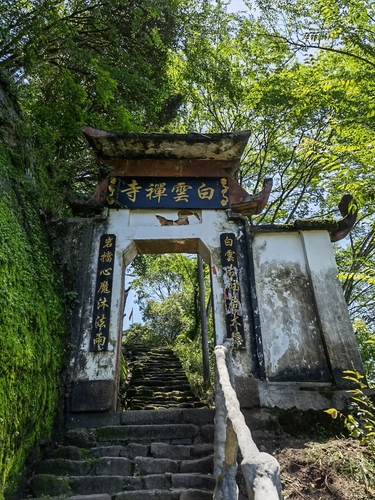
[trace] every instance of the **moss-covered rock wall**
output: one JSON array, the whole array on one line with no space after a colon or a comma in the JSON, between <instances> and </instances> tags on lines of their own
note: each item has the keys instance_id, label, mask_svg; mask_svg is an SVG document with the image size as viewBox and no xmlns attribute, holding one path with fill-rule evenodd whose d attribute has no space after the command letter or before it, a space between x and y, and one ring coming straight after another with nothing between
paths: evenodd
<instances>
[{"instance_id":1,"label":"moss-covered rock wall","mask_svg":"<svg viewBox=\"0 0 375 500\"><path fill-rule=\"evenodd\" d=\"M27 128L20 118L15 103L10 100L7 92L0 87L0 499L4 496L6 485L9 491L22 468L25 459L39 439L50 435L59 395L59 375L63 362L66 339L65 315L60 274L52 256L49 238L34 202L36 186L30 178L31 152L26 135Z\"/></svg>"}]
</instances>

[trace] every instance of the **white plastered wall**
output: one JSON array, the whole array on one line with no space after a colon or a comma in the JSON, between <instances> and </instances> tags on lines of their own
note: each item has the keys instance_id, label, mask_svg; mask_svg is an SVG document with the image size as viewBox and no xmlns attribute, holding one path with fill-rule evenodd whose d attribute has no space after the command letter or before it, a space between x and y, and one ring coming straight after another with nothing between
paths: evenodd
<instances>
[{"instance_id":1,"label":"white plastered wall","mask_svg":"<svg viewBox=\"0 0 375 500\"><path fill-rule=\"evenodd\" d=\"M96 271L98 256L100 235L105 234L116 234L116 249L114 267L108 351L90 352L89 347L92 321L87 321L81 334L80 353L74 376L74 380L115 380L118 369L123 318L123 297L125 268L138 253L199 253L205 262L210 265L213 297L213 308L216 342L221 345L226 337L222 274L221 267L220 234L224 232L234 233L238 238L243 232L242 224L228 220L226 211L218 210L196 211L199 217L189 216L190 225L178 226L161 226L155 215L159 215L172 220L177 218L175 211L160 210L156 211L136 210L109 210L109 215L105 223L94 230L90 272L92 278L90 289L87 293L86 316L92 319ZM237 371L239 375L249 371L246 353L237 356ZM245 322L245 337L249 337L247 322Z\"/></svg>"},{"instance_id":2,"label":"white plastered wall","mask_svg":"<svg viewBox=\"0 0 375 500\"><path fill-rule=\"evenodd\" d=\"M337 269L332 247L328 233L323 231L314 231L259 233L253 235L253 248L256 285L267 379L277 381L336 382L339 387L345 384L342 378L342 371L346 369L363 369L358 349L340 284L337 279Z\"/></svg>"}]
</instances>

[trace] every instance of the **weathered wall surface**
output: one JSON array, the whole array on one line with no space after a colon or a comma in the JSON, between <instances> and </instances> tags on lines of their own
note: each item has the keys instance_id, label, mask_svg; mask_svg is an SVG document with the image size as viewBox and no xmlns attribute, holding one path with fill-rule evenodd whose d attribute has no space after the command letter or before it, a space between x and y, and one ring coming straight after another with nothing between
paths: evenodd
<instances>
[{"instance_id":1,"label":"weathered wall surface","mask_svg":"<svg viewBox=\"0 0 375 500\"><path fill-rule=\"evenodd\" d=\"M342 388L348 385L342 377L342 370L354 368L363 371L359 352L340 285L336 278L337 270L329 237L325 231L260 233L253 235L253 245L257 292L267 379L271 381L333 382Z\"/></svg>"},{"instance_id":2,"label":"weathered wall surface","mask_svg":"<svg viewBox=\"0 0 375 500\"><path fill-rule=\"evenodd\" d=\"M342 375L342 370L354 367L362 372L362 364L340 285L336 278L336 266L327 231L257 233L253 235L253 259L260 325L261 344L256 344L250 296L249 270L243 221L228 219L226 211L202 211L199 219L192 218L192 224L183 226L161 226L153 211L131 210L109 210L108 218L93 222L91 248L82 228L74 231L80 234L82 273L75 337L76 348L71 365L72 394L70 410L74 412L116 410L116 401L121 343L124 291L127 285L124 281L125 269L138 253L172 253L177 252L198 253L211 265L216 343L221 345L226 337L221 260L220 233L235 233L239 247L239 267L245 330L246 350L234 351L233 366L241 401L246 405L267 404L267 399L275 401L266 387L268 383L336 384L340 389L348 386ZM113 283L108 350L90 353L90 340L92 333L94 301L100 237L104 234L116 234L116 248L113 266ZM264 359L265 381L259 386L254 382L259 376L259 348ZM170 219L177 214L159 210L157 214Z\"/></svg>"},{"instance_id":3,"label":"weathered wall surface","mask_svg":"<svg viewBox=\"0 0 375 500\"><path fill-rule=\"evenodd\" d=\"M95 219L82 219L78 218L72 219L57 218L49 221L48 225L49 233L52 238L54 257L63 277L67 315L68 337L70 336L70 358L69 367L64 376L66 388L66 394L69 394L72 379L71 372L75 370L76 364L79 363L79 354L78 350L79 342L79 334L82 323L86 321L83 313L86 297L86 290L89 279L88 269L90 264L92 236L95 223Z\"/></svg>"}]
</instances>

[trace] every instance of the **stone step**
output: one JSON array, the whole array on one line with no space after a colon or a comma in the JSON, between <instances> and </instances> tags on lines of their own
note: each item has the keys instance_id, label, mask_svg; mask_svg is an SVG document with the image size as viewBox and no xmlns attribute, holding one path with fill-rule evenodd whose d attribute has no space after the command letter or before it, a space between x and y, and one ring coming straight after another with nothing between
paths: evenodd
<instances>
[{"instance_id":1,"label":"stone step","mask_svg":"<svg viewBox=\"0 0 375 500\"><path fill-rule=\"evenodd\" d=\"M124 347L124 352L147 352L145 353L153 352L160 353L165 353L169 354L170 353L174 354L173 350L168 347L162 346L137 344L139 345L136 345Z\"/></svg>"},{"instance_id":2,"label":"stone step","mask_svg":"<svg viewBox=\"0 0 375 500\"><path fill-rule=\"evenodd\" d=\"M132 425L112 426L93 429L72 429L67 431L65 436L67 442L64 444L81 447L91 447L95 442L99 443L104 442L113 442L113 444L127 444L132 442L166 440L168 441L176 439L187 438L193 439L197 434L198 430L197 426L190 424L156 425L148 424L150 425Z\"/></svg>"},{"instance_id":3,"label":"stone step","mask_svg":"<svg viewBox=\"0 0 375 500\"><path fill-rule=\"evenodd\" d=\"M121 400L126 409L151 411L156 409L158 410L176 408L196 408L205 407L194 394L191 390L189 382L178 358L169 348L154 348L147 346L135 346L124 350L124 355L126 359L130 359L132 377L128 386L123 389Z\"/></svg>"},{"instance_id":4,"label":"stone step","mask_svg":"<svg viewBox=\"0 0 375 500\"><path fill-rule=\"evenodd\" d=\"M135 405L131 408L134 410L142 410L147 409L148 411L151 410L157 410L157 411L170 409L169 410L181 408L179 409L204 409L208 407L203 403L199 402L194 402L192 403L184 403L172 404L164 405L164 408L162 404L152 405L145 405L148 407L143 407L141 404L139 408L134 407L137 405Z\"/></svg>"},{"instance_id":5,"label":"stone step","mask_svg":"<svg viewBox=\"0 0 375 500\"><path fill-rule=\"evenodd\" d=\"M179 467L179 463L178 461L165 458L141 457L135 457L134 464L135 462L135 469L141 476L165 474L168 473L176 473L180 472Z\"/></svg>"},{"instance_id":6,"label":"stone step","mask_svg":"<svg viewBox=\"0 0 375 500\"><path fill-rule=\"evenodd\" d=\"M133 374L134 377L139 375L142 378L152 377L155 378L159 377L162 379L169 379L173 377L180 380L187 379L187 375L179 370L167 369L169 370L163 369L165 370L159 369L150 369L149 370L147 366L145 369L141 370L134 371Z\"/></svg>"},{"instance_id":7,"label":"stone step","mask_svg":"<svg viewBox=\"0 0 375 500\"><path fill-rule=\"evenodd\" d=\"M150 490L132 491L124 492L120 493L115 496L115 500L134 500L182 500L212 500L213 492L205 490L191 489L181 491L176 489L171 491L159 490ZM85 500L83 497L82 500Z\"/></svg>"},{"instance_id":8,"label":"stone step","mask_svg":"<svg viewBox=\"0 0 375 500\"><path fill-rule=\"evenodd\" d=\"M131 406L153 406L158 407L165 406L178 408L188 405L193 408L195 401L194 399L182 399L174 398L164 399L164 398L152 400L151 402L149 398L135 398L130 400Z\"/></svg>"},{"instance_id":9,"label":"stone step","mask_svg":"<svg viewBox=\"0 0 375 500\"><path fill-rule=\"evenodd\" d=\"M202 409L198 410L190 409L182 409L178 410L166 410L162 412L158 411L148 412L146 413L141 411L131 410L121 413L120 416L122 425L132 425L167 424L190 423L194 425L201 426L214 423L215 410L211 409Z\"/></svg>"},{"instance_id":10,"label":"stone step","mask_svg":"<svg viewBox=\"0 0 375 500\"><path fill-rule=\"evenodd\" d=\"M87 461L104 457L124 457L132 461L137 457L143 457L166 458L179 461L201 458L213 454L214 446L210 443L205 443L193 445L174 445L158 442L154 442L149 445L145 445L137 443L132 443L126 446L117 445L113 446L102 446L94 447L89 450L79 448L75 446L61 446L52 452L51 459L63 459L73 461ZM38 469L40 473L42 469Z\"/></svg>"},{"instance_id":11,"label":"stone step","mask_svg":"<svg viewBox=\"0 0 375 500\"><path fill-rule=\"evenodd\" d=\"M115 500L175 500L180 498L179 492L175 493L171 491L167 490L140 490L138 491L127 491L119 493L115 496Z\"/></svg>"},{"instance_id":12,"label":"stone step","mask_svg":"<svg viewBox=\"0 0 375 500\"><path fill-rule=\"evenodd\" d=\"M132 382L132 386L135 385L139 384L140 386L155 387L165 386L165 382L157 379L149 379L143 378L145 379L137 379ZM181 385L181 381L172 379L168 382L168 387L176 387L181 389L182 390L190 390L190 385L184 382Z\"/></svg>"},{"instance_id":13,"label":"stone step","mask_svg":"<svg viewBox=\"0 0 375 500\"><path fill-rule=\"evenodd\" d=\"M158 357L146 356L134 356L134 363L133 361L134 366L141 366L147 363L147 365L161 367L166 367L173 366L177 367L181 370L181 364L179 360L176 356L162 356Z\"/></svg>"},{"instance_id":14,"label":"stone step","mask_svg":"<svg viewBox=\"0 0 375 500\"><path fill-rule=\"evenodd\" d=\"M140 370L133 370L132 375L134 379L151 378L159 377L169 379L173 377L179 380L187 380L186 374L183 372L174 370L158 369L154 368L150 370L147 368Z\"/></svg>"},{"instance_id":15,"label":"stone step","mask_svg":"<svg viewBox=\"0 0 375 500\"><path fill-rule=\"evenodd\" d=\"M135 470L139 472L142 475L149 475L171 473L179 473L177 472L192 474L190 473L213 474L213 455L210 456L193 460L188 459L180 461L164 458L142 457L135 457Z\"/></svg>"},{"instance_id":16,"label":"stone step","mask_svg":"<svg viewBox=\"0 0 375 500\"><path fill-rule=\"evenodd\" d=\"M137 443L132 443L126 446L117 445L113 446L102 446L94 447L89 450L80 448L75 446L61 446L52 452L51 458L56 459L63 459L75 461L80 461L96 459L104 457L123 457L134 461L135 456L148 456L150 451L150 446Z\"/></svg>"},{"instance_id":17,"label":"stone step","mask_svg":"<svg viewBox=\"0 0 375 500\"><path fill-rule=\"evenodd\" d=\"M108 494L110 495L124 491L127 487L127 478L122 476L60 476L49 474L37 474L32 477L30 481L31 489L35 497L50 496L70 496L74 494L79 495Z\"/></svg>"},{"instance_id":18,"label":"stone step","mask_svg":"<svg viewBox=\"0 0 375 500\"><path fill-rule=\"evenodd\" d=\"M40 463L30 483L34 497L58 496L59 499L79 497L75 500L108 500L107 494L113 500L124 498L136 498L142 500L148 498L182 500L207 500L212 498L215 481L213 477L213 458L214 410L183 410L179 408L175 410L153 411L146 412L129 411L114 415L109 419L119 421L123 425L110 425L85 428L70 428L66 433L66 446L61 446L54 451L51 458ZM93 424L97 417L93 416ZM78 418L76 425L81 422Z\"/></svg>"},{"instance_id":19,"label":"stone step","mask_svg":"<svg viewBox=\"0 0 375 500\"><path fill-rule=\"evenodd\" d=\"M176 391L183 392L192 392L189 384L185 381L181 381L173 379L169 381L164 381L157 378L151 378L147 377L149 378L138 379L134 381L134 383L126 390L130 391L134 390L139 391L140 389L147 390L154 392L159 392L163 393Z\"/></svg>"},{"instance_id":20,"label":"stone step","mask_svg":"<svg viewBox=\"0 0 375 500\"><path fill-rule=\"evenodd\" d=\"M95 476L117 475L128 476L132 475L134 471L134 462L124 457L101 457L103 458L80 461L57 458L45 460L41 462L37 468L37 472L41 474L69 475L82 476L92 475Z\"/></svg>"},{"instance_id":21,"label":"stone step","mask_svg":"<svg viewBox=\"0 0 375 500\"><path fill-rule=\"evenodd\" d=\"M168 409L161 411L151 411L145 412L137 410L128 410L120 412L109 413L71 414L67 415L67 429L79 429L86 428L91 429L101 427L124 425L164 424L187 423L191 423L199 426L207 424L212 424L214 421L215 410L206 408L194 409L179 408L177 409ZM84 448L88 446L81 446Z\"/></svg>"},{"instance_id":22,"label":"stone step","mask_svg":"<svg viewBox=\"0 0 375 500\"><path fill-rule=\"evenodd\" d=\"M159 362L165 359L165 360L178 361L178 356L171 351L165 351L167 352L153 350L151 351L128 350L127 352L125 349L124 353L125 357L132 358L132 357L137 360L142 360L146 359L155 362Z\"/></svg>"},{"instance_id":23,"label":"stone step","mask_svg":"<svg viewBox=\"0 0 375 500\"><path fill-rule=\"evenodd\" d=\"M154 403L163 402L177 402L179 401L184 402L184 401L188 402L192 402L197 401L195 397L192 393L182 394L170 394L172 393L160 394L154 393L151 400L149 395L143 395L142 392L137 394L131 398L133 402L150 402Z\"/></svg>"},{"instance_id":24,"label":"stone step","mask_svg":"<svg viewBox=\"0 0 375 500\"><path fill-rule=\"evenodd\" d=\"M192 391L184 391L178 390L166 391L158 390L158 388L150 388L148 387L146 388L139 386L136 388L134 388L127 391L128 396L136 395L151 396L149 397L156 396L180 396L178 397L185 396L189 396L193 395Z\"/></svg>"},{"instance_id":25,"label":"stone step","mask_svg":"<svg viewBox=\"0 0 375 500\"><path fill-rule=\"evenodd\" d=\"M159 403L157 404L147 404L149 405L141 404L132 404L132 409L135 410L141 411L145 410L150 411L156 411L154 410L160 411L179 408L184 409L190 409L205 408L206 406L202 403L171 403L165 404Z\"/></svg>"},{"instance_id":26,"label":"stone step","mask_svg":"<svg viewBox=\"0 0 375 500\"><path fill-rule=\"evenodd\" d=\"M209 456L205 457L193 460L194 459L185 460L180 463L179 471L182 473L186 473L188 474L192 473L209 474L213 474L214 458L214 454Z\"/></svg>"},{"instance_id":27,"label":"stone step","mask_svg":"<svg viewBox=\"0 0 375 500\"><path fill-rule=\"evenodd\" d=\"M181 364L179 358L176 356L145 356L133 355L133 361L130 362L133 363L133 366L141 366L146 364L150 366L161 367L165 367L174 366L181 369Z\"/></svg>"},{"instance_id":28,"label":"stone step","mask_svg":"<svg viewBox=\"0 0 375 500\"><path fill-rule=\"evenodd\" d=\"M92 495L77 495L71 496L70 495L69 500L112 500L112 495L106 494L94 494ZM67 498L65 495L63 497L61 496L50 496L46 497L46 496L35 498L33 496L33 500L60 500ZM26 498L21 500L30 500L30 496Z\"/></svg>"},{"instance_id":29,"label":"stone step","mask_svg":"<svg viewBox=\"0 0 375 500\"><path fill-rule=\"evenodd\" d=\"M158 367L176 367L177 369L181 369L181 364L179 360L176 356L153 356L141 355L133 354L129 361L133 366L138 368L143 366Z\"/></svg>"},{"instance_id":30,"label":"stone step","mask_svg":"<svg viewBox=\"0 0 375 500\"><path fill-rule=\"evenodd\" d=\"M158 386L154 386L151 395L149 394L150 386L144 388L139 386L138 391L136 394L131 393L128 399L135 397L145 397L152 401L154 396L160 399L165 398L167 399L171 397L181 397L181 394L185 393L187 397L194 397L194 400L197 401L197 399L192 392L187 390L183 391L176 391L180 392L180 394L173 394L175 391L172 391L167 393L163 393ZM142 390L145 389L145 392Z\"/></svg>"},{"instance_id":31,"label":"stone step","mask_svg":"<svg viewBox=\"0 0 375 500\"><path fill-rule=\"evenodd\" d=\"M147 391L153 393L166 394L174 392L183 392L192 393L190 386L185 382L177 383L177 381L170 381L173 383L158 380L156 379L143 379L138 381L136 385L129 387L128 392L138 392L141 390Z\"/></svg>"},{"instance_id":32,"label":"stone step","mask_svg":"<svg viewBox=\"0 0 375 500\"><path fill-rule=\"evenodd\" d=\"M180 404L182 406L189 403L194 404L196 401L194 397L156 397L151 399L148 397L144 397L141 395L131 398L129 398L129 402L133 405L153 405L157 406L162 405L174 405L178 408Z\"/></svg>"},{"instance_id":33,"label":"stone step","mask_svg":"<svg viewBox=\"0 0 375 500\"><path fill-rule=\"evenodd\" d=\"M39 497L63 496L104 494L113 495L119 498L125 491L137 493L139 499L144 499L140 492L144 490L149 491L159 490L161 492L168 491L178 499L184 490L195 490L213 492L215 485L215 479L211 476L200 474L189 474L160 474L141 476L60 476L49 474L37 474L32 477L30 481L30 485L34 496Z\"/></svg>"},{"instance_id":34,"label":"stone step","mask_svg":"<svg viewBox=\"0 0 375 500\"><path fill-rule=\"evenodd\" d=\"M157 458L153 457L137 456L134 458L134 462L124 457L103 457L96 459L78 461L59 458L45 460L40 463L36 470L37 474L52 474L62 476L72 475L77 476L132 476L135 471L141 475L150 475L170 473L195 473L212 474L213 470L213 455L207 457L196 459L190 459L190 456L182 460L161 457ZM186 455L190 455L190 451L186 451Z\"/></svg>"},{"instance_id":35,"label":"stone step","mask_svg":"<svg viewBox=\"0 0 375 500\"><path fill-rule=\"evenodd\" d=\"M149 367L145 367L145 368L133 370L132 374L133 378L157 377L164 378L168 378L175 377L179 379L187 379L186 374L179 370L174 370L173 368L169 369L163 368L157 369L155 368L149 369Z\"/></svg>"},{"instance_id":36,"label":"stone step","mask_svg":"<svg viewBox=\"0 0 375 500\"><path fill-rule=\"evenodd\" d=\"M140 364L134 363L133 368L133 373L139 371L143 373L146 372L153 372L174 373L178 373L185 376L185 372L181 368L181 363L172 363L168 362L155 364L149 363L142 363Z\"/></svg>"}]
</instances>

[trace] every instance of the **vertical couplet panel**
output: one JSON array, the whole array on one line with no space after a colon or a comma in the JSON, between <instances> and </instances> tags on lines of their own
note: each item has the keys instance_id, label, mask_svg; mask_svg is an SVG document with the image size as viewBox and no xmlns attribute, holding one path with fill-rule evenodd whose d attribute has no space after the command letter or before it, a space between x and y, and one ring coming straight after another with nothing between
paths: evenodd
<instances>
[{"instance_id":1,"label":"vertical couplet panel","mask_svg":"<svg viewBox=\"0 0 375 500\"><path fill-rule=\"evenodd\" d=\"M100 243L97 270L97 276L94 300L93 323L90 344L90 351L103 351L108 350L109 324L110 320L111 304L115 253L116 239L116 235L112 234L105 234L101 236Z\"/></svg>"},{"instance_id":2,"label":"vertical couplet panel","mask_svg":"<svg viewBox=\"0 0 375 500\"><path fill-rule=\"evenodd\" d=\"M223 272L224 290L224 298L226 321L226 325L227 337L233 339L234 346L237 348L245 348L243 317L239 279L236 236L232 233L224 233L220 235L222 268Z\"/></svg>"}]
</instances>

